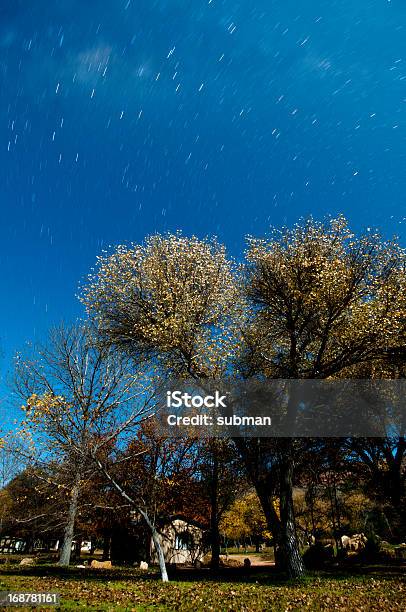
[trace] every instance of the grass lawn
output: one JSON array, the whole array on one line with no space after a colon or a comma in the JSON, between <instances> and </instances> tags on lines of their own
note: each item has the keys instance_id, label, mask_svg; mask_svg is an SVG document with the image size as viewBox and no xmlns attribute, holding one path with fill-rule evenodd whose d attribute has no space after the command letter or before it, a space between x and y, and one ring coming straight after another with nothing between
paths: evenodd
<instances>
[{"instance_id":1,"label":"grass lawn","mask_svg":"<svg viewBox=\"0 0 406 612\"><path fill-rule=\"evenodd\" d=\"M404 566L354 568L351 573L342 570L337 574L326 572L313 573L300 583L288 583L281 581L271 568L259 568L248 573L237 569L224 569L214 578L208 570L193 571L179 570L173 574L169 584L161 584L156 573L140 573L139 569L117 568L111 570L96 570L71 568L67 570L47 565L39 565L32 567L5 564L0 566L0 591L9 590L30 592L51 591L61 593L61 610L129 610L204 611L208 610L231 611L340 610L374 612L406 610L406 579ZM41 607L35 610L53 609Z\"/></svg>"}]
</instances>

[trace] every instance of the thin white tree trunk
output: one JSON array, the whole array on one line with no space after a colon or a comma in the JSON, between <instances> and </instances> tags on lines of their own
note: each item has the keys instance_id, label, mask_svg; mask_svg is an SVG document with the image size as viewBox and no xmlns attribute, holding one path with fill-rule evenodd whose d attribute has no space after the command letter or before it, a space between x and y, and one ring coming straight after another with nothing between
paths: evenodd
<instances>
[{"instance_id":1,"label":"thin white tree trunk","mask_svg":"<svg viewBox=\"0 0 406 612\"><path fill-rule=\"evenodd\" d=\"M169 582L166 566L163 550L161 543L161 539L157 530L154 525L150 520L148 514L144 511L138 507L140 513L149 527L151 531L153 541L157 553L161 576L163 582Z\"/></svg>"},{"instance_id":2,"label":"thin white tree trunk","mask_svg":"<svg viewBox=\"0 0 406 612\"><path fill-rule=\"evenodd\" d=\"M151 532L152 537L157 554L161 575L162 582L169 582L166 566L166 564L160 538L159 534L149 517L147 512L140 507L122 488L112 477L104 467L100 461L96 458L96 463L101 471L105 476L113 485L123 498L127 500L141 515L143 517Z\"/></svg>"}]
</instances>

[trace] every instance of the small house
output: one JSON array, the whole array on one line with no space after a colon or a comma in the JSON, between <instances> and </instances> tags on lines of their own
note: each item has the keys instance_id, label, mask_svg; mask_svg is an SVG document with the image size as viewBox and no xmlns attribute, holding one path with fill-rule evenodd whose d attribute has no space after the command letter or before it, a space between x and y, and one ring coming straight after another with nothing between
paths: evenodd
<instances>
[{"instance_id":1,"label":"small house","mask_svg":"<svg viewBox=\"0 0 406 612\"><path fill-rule=\"evenodd\" d=\"M196 564L196 562L201 562L206 552L205 539L205 530L204 526L181 515L177 515L172 517L164 524L160 526L158 530L161 537L161 542L166 562L172 564ZM150 557L153 564L158 562L157 556L153 542L151 537Z\"/></svg>"}]
</instances>

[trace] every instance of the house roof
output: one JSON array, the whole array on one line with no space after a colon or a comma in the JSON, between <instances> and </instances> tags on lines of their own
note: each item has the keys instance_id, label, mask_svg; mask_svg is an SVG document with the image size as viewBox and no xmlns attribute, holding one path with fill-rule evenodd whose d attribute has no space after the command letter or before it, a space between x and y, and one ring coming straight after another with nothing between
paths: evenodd
<instances>
[{"instance_id":1,"label":"house roof","mask_svg":"<svg viewBox=\"0 0 406 612\"><path fill-rule=\"evenodd\" d=\"M172 523L176 520L181 520L185 522L187 524L198 528L202 530L203 531L207 529L207 525L203 523L190 518L183 514L179 513L177 514L171 515L162 520L161 524L166 525L168 525Z\"/></svg>"}]
</instances>

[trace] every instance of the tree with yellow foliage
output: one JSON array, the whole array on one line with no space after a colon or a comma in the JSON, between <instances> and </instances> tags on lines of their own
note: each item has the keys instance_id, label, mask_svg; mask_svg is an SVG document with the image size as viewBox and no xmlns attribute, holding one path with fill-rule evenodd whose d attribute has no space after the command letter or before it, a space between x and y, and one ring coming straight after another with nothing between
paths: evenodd
<instances>
[{"instance_id":1,"label":"tree with yellow foliage","mask_svg":"<svg viewBox=\"0 0 406 612\"><path fill-rule=\"evenodd\" d=\"M260 542L272 536L267 527L267 522L257 495L254 490L237 498L223 516L220 523L221 533L228 539L238 541L249 539L254 540L258 551Z\"/></svg>"},{"instance_id":2,"label":"tree with yellow foliage","mask_svg":"<svg viewBox=\"0 0 406 612\"><path fill-rule=\"evenodd\" d=\"M216 241L184 237L180 234L148 237L144 244L118 248L111 255L105 254L98 259L97 268L83 291L82 299L107 344L161 369L164 376L173 375L201 380L220 378L233 372L239 377L266 379L317 379L354 377L362 364L385 360L404 343L406 314L405 254L395 242L388 243L372 232L358 238L352 234L343 217L323 223L310 221L262 239L249 239L246 266L241 275L227 258L224 247ZM267 439L252 440L239 438L235 442L260 499L268 524L278 548L277 563L292 577L300 577L304 572L295 527L292 493L294 466L301 445L291 439L277 440ZM280 516L272 505L276 494L280 501Z\"/></svg>"},{"instance_id":3,"label":"tree with yellow foliage","mask_svg":"<svg viewBox=\"0 0 406 612\"><path fill-rule=\"evenodd\" d=\"M82 300L89 313L97 323L99 332L109 344L127 350L137 359L157 360L165 372L176 376L198 378L216 378L222 376L229 364L230 355L235 347L233 340L231 322L238 307L239 292L236 285L233 266L227 258L225 248L213 239L202 240L184 237L180 234L149 236L142 245L121 246L112 254L99 257L95 274L90 275L89 284L83 288Z\"/></svg>"},{"instance_id":4,"label":"tree with yellow foliage","mask_svg":"<svg viewBox=\"0 0 406 612\"><path fill-rule=\"evenodd\" d=\"M406 321L406 296L405 253L396 242L384 242L378 234L370 232L358 238L350 231L344 218L340 217L323 223L311 221L277 233L266 239L249 239L248 246L245 290L250 309L244 333L244 343L241 354L241 367L246 376L257 376L268 379L318 379L355 377L363 364L384 362L405 343ZM301 576L304 571L296 535L292 494L293 473L300 447L292 438L270 441L261 439L254 450L262 459L263 473L251 462L251 472L264 508L269 507L268 496L274 494L270 484L276 482L280 500L280 522L271 511L268 515L277 536L283 565L292 577ZM292 398L288 410L297 408L296 398Z\"/></svg>"}]
</instances>

